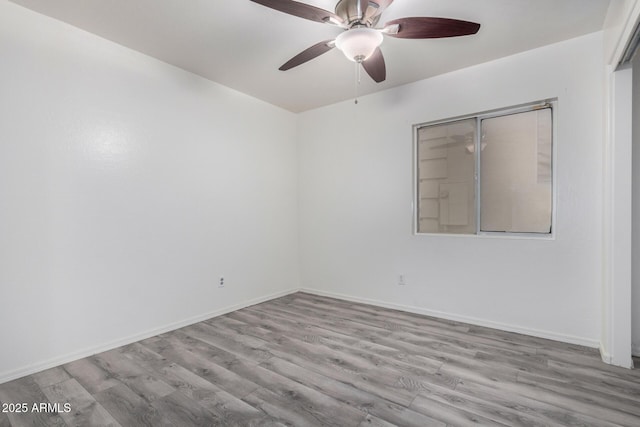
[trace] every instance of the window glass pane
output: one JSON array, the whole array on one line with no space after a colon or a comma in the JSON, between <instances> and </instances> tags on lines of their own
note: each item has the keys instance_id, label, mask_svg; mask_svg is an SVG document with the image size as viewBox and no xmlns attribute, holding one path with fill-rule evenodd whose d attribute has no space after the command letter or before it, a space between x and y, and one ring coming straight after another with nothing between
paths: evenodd
<instances>
[{"instance_id":1,"label":"window glass pane","mask_svg":"<svg viewBox=\"0 0 640 427\"><path fill-rule=\"evenodd\" d=\"M418 218L418 233L475 233L475 157L476 119L469 119L449 123L423 127L418 130L417 140Z\"/></svg>"},{"instance_id":2,"label":"window glass pane","mask_svg":"<svg viewBox=\"0 0 640 427\"><path fill-rule=\"evenodd\" d=\"M480 155L481 201L480 230L485 231L547 233L551 233L552 205L552 172L551 164L552 142L552 117L550 108L486 119L481 121L482 143L482 150Z\"/></svg>"}]
</instances>

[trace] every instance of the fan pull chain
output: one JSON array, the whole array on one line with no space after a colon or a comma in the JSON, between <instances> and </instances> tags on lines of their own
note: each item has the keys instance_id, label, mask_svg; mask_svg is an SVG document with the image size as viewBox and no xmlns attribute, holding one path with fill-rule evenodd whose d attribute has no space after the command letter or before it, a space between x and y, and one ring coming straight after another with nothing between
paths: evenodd
<instances>
[{"instance_id":1,"label":"fan pull chain","mask_svg":"<svg viewBox=\"0 0 640 427\"><path fill-rule=\"evenodd\" d=\"M361 82L361 68L360 63L356 62L355 65L356 69L355 92L355 98L354 103L358 105L358 92L359 86Z\"/></svg>"}]
</instances>

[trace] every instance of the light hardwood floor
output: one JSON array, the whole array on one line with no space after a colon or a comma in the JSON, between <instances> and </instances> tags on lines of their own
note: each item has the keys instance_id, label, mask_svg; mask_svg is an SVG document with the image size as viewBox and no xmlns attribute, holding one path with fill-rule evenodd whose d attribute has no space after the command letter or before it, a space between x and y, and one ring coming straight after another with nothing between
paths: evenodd
<instances>
[{"instance_id":1,"label":"light hardwood floor","mask_svg":"<svg viewBox=\"0 0 640 427\"><path fill-rule=\"evenodd\" d=\"M301 293L296 293L0 385L0 403L70 403L71 412L0 413L0 427L15 426L246 426L315 425L348 426L463 426L467 425L546 426L640 426L640 371L606 366L593 349L459 323Z\"/></svg>"}]
</instances>

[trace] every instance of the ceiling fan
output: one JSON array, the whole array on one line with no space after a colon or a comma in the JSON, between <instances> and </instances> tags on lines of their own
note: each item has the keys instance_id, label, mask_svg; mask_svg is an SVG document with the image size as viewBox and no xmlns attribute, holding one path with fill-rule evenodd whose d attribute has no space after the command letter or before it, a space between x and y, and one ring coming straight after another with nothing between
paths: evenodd
<instances>
[{"instance_id":1,"label":"ceiling fan","mask_svg":"<svg viewBox=\"0 0 640 427\"><path fill-rule=\"evenodd\" d=\"M290 0L250 0L256 3L292 15L317 22L330 24L343 28L345 31L332 40L326 40L313 45L292 58L278 69L284 71L296 67L329 51L335 47L342 51L349 60L360 63L372 79L379 83L386 79L386 68L383 56L379 47L383 40L383 34L397 38L414 39L442 38L469 35L479 32L480 24L461 20L433 17L409 17L397 19L387 22L380 27L376 27L384 10L391 4L394 0L339 0L335 8L335 13L310 5Z\"/></svg>"}]
</instances>

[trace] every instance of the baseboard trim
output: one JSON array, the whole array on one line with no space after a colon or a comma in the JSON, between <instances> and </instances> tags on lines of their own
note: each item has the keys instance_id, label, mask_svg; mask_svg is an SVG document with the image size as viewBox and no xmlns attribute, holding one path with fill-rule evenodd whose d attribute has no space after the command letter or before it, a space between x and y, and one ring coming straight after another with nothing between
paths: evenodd
<instances>
[{"instance_id":1,"label":"baseboard trim","mask_svg":"<svg viewBox=\"0 0 640 427\"><path fill-rule=\"evenodd\" d=\"M300 290L296 288L260 297L244 302L195 316L157 328L152 329L104 344L88 348L27 366L14 370L0 373L0 384L42 371L103 352L107 351L177 329L212 318L219 316L244 308L294 293Z\"/></svg>"},{"instance_id":2,"label":"baseboard trim","mask_svg":"<svg viewBox=\"0 0 640 427\"><path fill-rule=\"evenodd\" d=\"M632 347L632 355L636 357L640 357L640 344L634 344Z\"/></svg>"},{"instance_id":3,"label":"baseboard trim","mask_svg":"<svg viewBox=\"0 0 640 427\"><path fill-rule=\"evenodd\" d=\"M599 346L599 350L601 357L602 361L607 364L612 364L613 359L610 353L609 353L605 350L603 344L602 346L602 342Z\"/></svg>"},{"instance_id":4,"label":"baseboard trim","mask_svg":"<svg viewBox=\"0 0 640 427\"><path fill-rule=\"evenodd\" d=\"M451 313L421 308L421 307L390 303L373 299L363 298L338 293L322 291L306 288L301 288L300 291L312 294L334 298L354 302L361 303L418 314L476 325L511 332L562 342L579 345L592 348L600 348L600 342L595 340L547 331L540 330L513 325Z\"/></svg>"}]
</instances>

